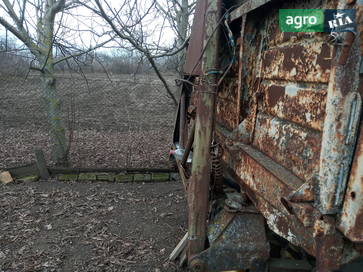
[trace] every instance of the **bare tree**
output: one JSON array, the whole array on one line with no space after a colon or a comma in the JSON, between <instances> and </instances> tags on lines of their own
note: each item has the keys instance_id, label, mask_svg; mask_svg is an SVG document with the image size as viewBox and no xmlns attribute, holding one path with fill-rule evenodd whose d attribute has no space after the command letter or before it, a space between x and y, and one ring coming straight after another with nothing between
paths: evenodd
<instances>
[{"instance_id":1,"label":"bare tree","mask_svg":"<svg viewBox=\"0 0 363 272\"><path fill-rule=\"evenodd\" d=\"M161 9L162 4L154 0L141 2L136 0L126 0L115 2L108 0L91 0L84 4L88 8L101 17L106 22L118 39L116 39L121 47L129 48L137 51L144 55L163 84L168 94L176 106L177 100L166 80L162 74L157 64L157 59L178 54L184 50L188 41L187 36L189 24L187 19L185 19L175 21L178 16L188 1L182 0L179 6L179 0L172 0L176 4L165 9ZM160 42L162 37L168 27L174 29L174 32L178 32L177 42L170 46L164 45ZM177 8L174 13L170 10ZM191 10L187 6L186 10Z\"/></svg>"},{"instance_id":2,"label":"bare tree","mask_svg":"<svg viewBox=\"0 0 363 272\"><path fill-rule=\"evenodd\" d=\"M64 29L63 18L69 14L70 10L77 6L78 1L70 0L15 0L10 2L9 0L0 0L0 24L15 36L18 40L22 42L31 53L34 58L31 62L31 69L38 71L41 77L43 97L45 101L53 148L52 153L54 161L58 164L67 164L68 158L68 151L64 122L62 118L61 101L56 86L55 65L59 63L81 55L91 51L105 44L109 40L90 48L77 50L71 40L67 42L62 32ZM56 54L55 48L59 49L62 54Z\"/></svg>"},{"instance_id":3,"label":"bare tree","mask_svg":"<svg viewBox=\"0 0 363 272\"><path fill-rule=\"evenodd\" d=\"M156 3L157 8L160 12L168 21L174 32L176 37L175 40L177 47L181 47L188 39L191 29L191 19L195 9L196 4L196 0L157 0ZM182 78L183 75L183 68L185 61L185 56L186 50L181 50L177 55L177 65L176 69Z\"/></svg>"}]
</instances>

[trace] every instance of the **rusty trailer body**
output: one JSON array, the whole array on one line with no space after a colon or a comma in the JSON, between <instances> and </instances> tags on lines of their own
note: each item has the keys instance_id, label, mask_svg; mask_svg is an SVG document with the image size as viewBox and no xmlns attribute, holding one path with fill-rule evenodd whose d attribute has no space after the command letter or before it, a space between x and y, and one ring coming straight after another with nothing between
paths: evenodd
<instances>
[{"instance_id":1,"label":"rusty trailer body","mask_svg":"<svg viewBox=\"0 0 363 272\"><path fill-rule=\"evenodd\" d=\"M235 233L247 230L233 226L231 216L219 216L225 220L219 224L225 230L234 227L234 240L224 238L217 247L210 238L210 228L217 217L210 216L222 187L221 180L240 186L239 195L246 195L252 207L239 209L239 214L251 214L251 209L267 223L268 229L315 258L317 271L334 271L363 253L363 130L361 115L363 38L362 27L363 1L331 0L288 1L248 0L227 1L215 0L199 0L185 66L185 77L174 137L174 142L187 150L183 159L177 163L188 194L189 212L189 263L196 270L215 271L241 268L259 271L254 260L267 261L266 253L269 249L266 237L257 237L256 245ZM330 33L282 33L278 25L278 10L283 9L357 9L358 33L346 32L332 42ZM193 149L193 162L190 166L186 159ZM252 216L255 225L261 235L261 228L257 227L260 219ZM233 245L241 254L232 254ZM230 267L233 262L240 267ZM253 229L248 232L253 236Z\"/></svg>"}]
</instances>

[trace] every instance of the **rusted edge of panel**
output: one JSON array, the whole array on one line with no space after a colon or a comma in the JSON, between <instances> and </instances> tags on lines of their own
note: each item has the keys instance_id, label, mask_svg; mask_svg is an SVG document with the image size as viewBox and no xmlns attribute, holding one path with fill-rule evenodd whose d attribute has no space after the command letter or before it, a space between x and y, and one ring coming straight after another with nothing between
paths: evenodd
<instances>
[{"instance_id":1,"label":"rusted edge of panel","mask_svg":"<svg viewBox=\"0 0 363 272\"><path fill-rule=\"evenodd\" d=\"M243 61L244 49L243 51L244 45L244 38L245 34L246 18L248 16L244 16L242 17L241 30L241 38L239 56L239 61L238 80L238 92L237 101L238 117L238 121L237 128L240 123L241 100L242 94L242 90L243 70Z\"/></svg>"},{"instance_id":2,"label":"rusted edge of panel","mask_svg":"<svg viewBox=\"0 0 363 272\"><path fill-rule=\"evenodd\" d=\"M249 0L243 4L239 7L233 11L231 13L231 18L230 16L231 21L235 20L239 18L245 14L266 4L272 0Z\"/></svg>"},{"instance_id":3,"label":"rusted edge of panel","mask_svg":"<svg viewBox=\"0 0 363 272\"><path fill-rule=\"evenodd\" d=\"M363 127L361 122L360 135L358 141L348 183L343 206L340 216L339 224L339 228L344 234L348 238L353 242L363 242Z\"/></svg>"},{"instance_id":4,"label":"rusted edge of panel","mask_svg":"<svg viewBox=\"0 0 363 272\"><path fill-rule=\"evenodd\" d=\"M249 145L241 144L235 144L234 146L239 148L256 161L260 164L267 170L280 180L284 182L288 186L293 189L298 189L305 182L299 178L282 166L274 161L270 158L261 152Z\"/></svg>"},{"instance_id":5,"label":"rusted edge of panel","mask_svg":"<svg viewBox=\"0 0 363 272\"><path fill-rule=\"evenodd\" d=\"M230 178L236 181L240 184L242 190L246 192L256 208L260 211L265 218L270 229L282 237L283 237L295 245L303 247L310 255L315 255L313 233L313 229L304 227L302 223L293 215L282 212L278 209L269 203L269 201L258 195L258 192L256 192L252 189L237 175L233 169L226 166L226 175Z\"/></svg>"}]
</instances>

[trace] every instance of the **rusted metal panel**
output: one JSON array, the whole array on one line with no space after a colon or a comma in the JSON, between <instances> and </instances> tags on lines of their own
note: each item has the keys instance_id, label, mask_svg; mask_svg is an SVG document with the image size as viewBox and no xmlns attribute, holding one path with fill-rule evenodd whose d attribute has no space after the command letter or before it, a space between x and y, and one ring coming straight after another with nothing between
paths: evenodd
<instances>
[{"instance_id":1,"label":"rusted metal panel","mask_svg":"<svg viewBox=\"0 0 363 272\"><path fill-rule=\"evenodd\" d=\"M235 163L243 167L242 161L239 160L236 156L236 151L230 151L232 152L225 156L226 164L233 168L229 168L228 173L231 177L239 182L243 189L248 195L256 207L262 214L265 218L270 229L296 246L300 246L306 250L310 255L315 255L315 247L312 228L307 228L293 215L287 212L284 206L274 204L271 200L279 201L280 194L273 189L281 183L269 170L261 168L258 170L261 166L257 163L246 166L252 174L247 180L245 176L241 175L241 171L238 173L235 172ZM266 188L264 189L260 187L250 187L257 178L261 181L265 180ZM281 176L277 173L282 173L286 171L282 170L277 166L275 174ZM286 178L290 175L284 174ZM263 177L267 175L267 180ZM238 161L234 162L235 158ZM241 167L240 170L244 171Z\"/></svg>"},{"instance_id":2,"label":"rusted metal panel","mask_svg":"<svg viewBox=\"0 0 363 272\"><path fill-rule=\"evenodd\" d=\"M360 134L357 146L356 148L354 160L352 166L351 173L345 195L344 203L340 217L339 229L344 233L344 235L354 242L363 242L363 126L361 126Z\"/></svg>"},{"instance_id":3,"label":"rusted metal panel","mask_svg":"<svg viewBox=\"0 0 363 272\"><path fill-rule=\"evenodd\" d=\"M313 39L317 41L323 42L323 35L319 33L315 33L295 32L281 32L279 28L279 25L277 20L277 16L273 20L271 24L271 27L267 30L268 32L268 44L269 48L273 48L274 47L279 46L282 44L288 44L300 42L302 40L309 39Z\"/></svg>"},{"instance_id":4,"label":"rusted metal panel","mask_svg":"<svg viewBox=\"0 0 363 272\"><path fill-rule=\"evenodd\" d=\"M232 168L228 168L228 174L240 183L241 187L247 194L259 211L263 214L270 229L293 244L302 247L307 252L312 255L320 258L320 271L329 271L338 267L342 255L343 243L342 236L335 229L335 223L320 214L321 213L310 204L306 203L290 203L287 207L285 196L294 188L298 188L304 183L287 170L271 160L260 152L247 145L237 144L230 146L224 156L225 164Z\"/></svg>"},{"instance_id":5,"label":"rusted metal panel","mask_svg":"<svg viewBox=\"0 0 363 272\"><path fill-rule=\"evenodd\" d=\"M316 130L322 131L323 121L325 115L326 97L326 90L322 89L303 88L298 86L297 84L291 84L279 85L274 82L266 82L261 88L264 95L262 110L271 115L276 116L283 120L292 122Z\"/></svg>"},{"instance_id":6,"label":"rusted metal panel","mask_svg":"<svg viewBox=\"0 0 363 272\"><path fill-rule=\"evenodd\" d=\"M295 82L307 82L326 83L329 81L332 52L332 49L330 45L314 41L313 42L307 41L299 43L275 48L268 50L264 53L262 70L264 79L280 79Z\"/></svg>"},{"instance_id":7,"label":"rusted metal panel","mask_svg":"<svg viewBox=\"0 0 363 272\"><path fill-rule=\"evenodd\" d=\"M263 152L304 180L307 181L311 180L319 171L319 155L321 144L321 134L318 132L302 128L292 123L284 121L278 118L260 113L258 115L253 145Z\"/></svg>"},{"instance_id":8,"label":"rusted metal panel","mask_svg":"<svg viewBox=\"0 0 363 272\"><path fill-rule=\"evenodd\" d=\"M328 272L337 270L340 266L343 256L343 236L337 231L334 217L326 216L322 216L320 219L315 221L314 229L315 249L315 254L317 261L317 271L322 272Z\"/></svg>"},{"instance_id":9,"label":"rusted metal panel","mask_svg":"<svg viewBox=\"0 0 363 272\"><path fill-rule=\"evenodd\" d=\"M237 103L233 103L231 100L225 99L218 99L216 107L216 120L226 128L230 130L232 130L238 125L238 121L239 109Z\"/></svg>"},{"instance_id":10,"label":"rusted metal panel","mask_svg":"<svg viewBox=\"0 0 363 272\"><path fill-rule=\"evenodd\" d=\"M351 40L351 33L345 33L345 39L354 42L351 46L350 52L345 64L337 64L344 51L338 44L337 52L329 83L327 98L326 116L324 122L324 126L322 138L322 144L320 156L319 187L319 196L317 203L320 211L324 214L331 214L339 212L342 202L353 154L362 104L360 93L358 92L359 78L359 66L360 62L359 39Z\"/></svg>"},{"instance_id":11,"label":"rusted metal panel","mask_svg":"<svg viewBox=\"0 0 363 272\"><path fill-rule=\"evenodd\" d=\"M268 226L275 232L297 246L301 246L310 254L317 257L319 271L329 271L338 267L342 257L343 237L336 230L335 221L328 214L337 212L341 206L341 197L345 188L344 179L347 175L355 141L354 135L358 127L357 122L361 106L359 91L359 51L360 39L353 39L351 34L344 40L343 51L340 44L335 47L325 42L328 34L314 33L281 33L278 27L278 8L336 8L337 3L342 1L310 1L277 1L270 5L271 9L262 8L260 12L245 13L266 1L245 1L251 6L237 11L243 14L241 29L234 29L234 34L241 33L238 63L233 67L218 89L216 105L216 130L215 139L224 144L223 160L257 208L266 219ZM352 241L363 242L363 172L362 167L363 139L360 139L351 173L339 225L340 230ZM220 55L220 62L224 61L225 52ZM234 27L240 21L235 20Z\"/></svg>"},{"instance_id":12,"label":"rusted metal panel","mask_svg":"<svg viewBox=\"0 0 363 272\"><path fill-rule=\"evenodd\" d=\"M240 95L240 87L238 77L238 71L240 67L240 57L232 65L230 70L219 87L217 96L216 107L216 121L227 129L232 130L238 126L239 122L240 103L239 99ZM238 39L236 48L236 52L240 51L241 45L241 39ZM227 61L231 61L231 56L227 57L223 57Z\"/></svg>"},{"instance_id":13,"label":"rusted metal panel","mask_svg":"<svg viewBox=\"0 0 363 272\"><path fill-rule=\"evenodd\" d=\"M305 183L297 190L290 195L289 194L288 200L292 202L303 203L309 202L313 202L315 200L314 185L316 184L316 180L313 180L313 181L306 183Z\"/></svg>"},{"instance_id":14,"label":"rusted metal panel","mask_svg":"<svg viewBox=\"0 0 363 272\"><path fill-rule=\"evenodd\" d=\"M293 244L302 247L305 251L314 256L316 254L315 249L314 236L313 238L312 228L307 228L293 215L288 214L282 212L271 205L269 201L257 195L255 199L256 203L255 204L259 211L263 214L270 229L280 236L284 238Z\"/></svg>"},{"instance_id":15,"label":"rusted metal panel","mask_svg":"<svg viewBox=\"0 0 363 272\"><path fill-rule=\"evenodd\" d=\"M259 151L248 145L240 144L229 146L226 147L229 152L225 152L224 159L227 165L233 169L238 177L252 190L266 199L268 199L271 204L280 210L287 212L286 208L281 201L281 198L287 198L287 196L300 187L303 183L303 181Z\"/></svg>"},{"instance_id":16,"label":"rusted metal panel","mask_svg":"<svg viewBox=\"0 0 363 272\"><path fill-rule=\"evenodd\" d=\"M203 263L207 271L213 272L245 269L252 269L252 271L263 271L261 270L254 270L259 267L263 267L269 256L269 252L270 248L266 238L264 224L264 219L260 214L242 213L232 213L222 210L212 221L208 230L217 236L209 241L211 245L209 248L197 256L192 262Z\"/></svg>"},{"instance_id":17,"label":"rusted metal panel","mask_svg":"<svg viewBox=\"0 0 363 272\"><path fill-rule=\"evenodd\" d=\"M207 8L207 0L198 0L196 6L191 35L188 48L186 57L186 61L184 65L184 73L188 75L202 75L201 61L203 48L203 43L205 35L205 16Z\"/></svg>"}]
</instances>

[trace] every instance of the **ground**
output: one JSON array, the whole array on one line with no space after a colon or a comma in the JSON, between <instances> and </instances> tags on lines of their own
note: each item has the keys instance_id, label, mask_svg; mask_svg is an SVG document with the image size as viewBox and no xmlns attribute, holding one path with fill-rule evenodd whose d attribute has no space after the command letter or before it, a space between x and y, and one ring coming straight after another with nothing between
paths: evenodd
<instances>
[{"instance_id":1,"label":"ground","mask_svg":"<svg viewBox=\"0 0 363 272\"><path fill-rule=\"evenodd\" d=\"M59 74L57 78L57 88L62 100L62 106L67 134L72 130L70 157L71 166L78 167L168 167L168 153L172 139L175 111L175 107L158 79L152 75L139 75L134 78L130 75L114 75L109 78L104 74L86 74L87 80L78 75ZM35 74L27 77L0 74L0 169L28 163L34 160L34 148L41 148L45 152L48 164L52 164L51 151L45 107L42 95L39 76ZM176 76L166 76L171 87L175 87L173 80Z\"/></svg>"},{"instance_id":2,"label":"ground","mask_svg":"<svg viewBox=\"0 0 363 272\"><path fill-rule=\"evenodd\" d=\"M185 233L186 219L186 207L183 190L180 182L173 182L149 184L131 183L127 184L79 182L67 183L52 180L8 185L0 185L0 272L72 271L180 271L174 264L167 261L169 254Z\"/></svg>"},{"instance_id":3,"label":"ground","mask_svg":"<svg viewBox=\"0 0 363 272\"><path fill-rule=\"evenodd\" d=\"M53 180L47 181L16 183L0 186L0 272L42 271L178 271L177 267L167 261L168 256L186 232L186 208L183 190L179 182L145 184L137 183L124 184L85 182L66 183ZM62 100L62 106L68 135L72 131L70 155L70 167L105 167L122 168L126 167L159 168L169 168L168 156L174 124L175 107L154 75L145 75L134 77L127 75L115 75L110 78L101 74L87 74L87 80L78 75L58 75L57 88ZM44 152L49 165L53 164L44 102L41 93L40 81L38 75L30 75L26 78L10 74L0 76L0 169L22 165L34 161L34 148L41 148ZM169 76L168 81L173 87L173 77Z\"/></svg>"}]
</instances>

